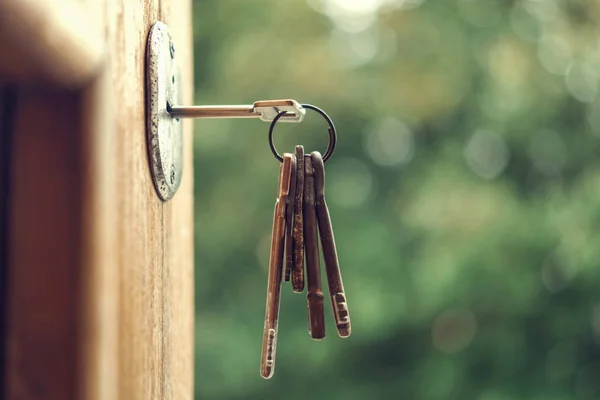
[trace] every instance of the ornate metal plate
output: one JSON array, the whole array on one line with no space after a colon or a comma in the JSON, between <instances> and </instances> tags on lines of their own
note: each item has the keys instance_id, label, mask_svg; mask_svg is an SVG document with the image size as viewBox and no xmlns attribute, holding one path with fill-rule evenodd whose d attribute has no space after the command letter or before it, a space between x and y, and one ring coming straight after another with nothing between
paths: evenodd
<instances>
[{"instance_id":1,"label":"ornate metal plate","mask_svg":"<svg viewBox=\"0 0 600 400\"><path fill-rule=\"evenodd\" d=\"M177 118L172 118L168 111L169 106L181 104L180 78L174 45L167 26L161 22L156 22L151 28L148 39L146 59L146 79L147 115L147 138L149 154L150 167L154 184L160 198L165 201L169 200L176 193L181 181L183 166L183 143L182 122Z\"/></svg>"}]
</instances>

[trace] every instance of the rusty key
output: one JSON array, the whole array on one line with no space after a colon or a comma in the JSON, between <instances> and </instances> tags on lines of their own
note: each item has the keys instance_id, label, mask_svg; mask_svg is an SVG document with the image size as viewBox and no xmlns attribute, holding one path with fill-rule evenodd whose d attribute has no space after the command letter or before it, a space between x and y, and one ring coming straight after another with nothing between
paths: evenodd
<instances>
[{"instance_id":1,"label":"rusty key","mask_svg":"<svg viewBox=\"0 0 600 400\"><path fill-rule=\"evenodd\" d=\"M274 209L273 225L269 267L265 318L261 357L261 376L266 379L272 377L274 371L277 339L278 321L280 302L284 244L285 224L287 200L289 193L291 176L295 155L285 153L283 157L283 161L281 165L278 183L278 195Z\"/></svg>"},{"instance_id":2,"label":"rusty key","mask_svg":"<svg viewBox=\"0 0 600 400\"><path fill-rule=\"evenodd\" d=\"M312 338L317 340L325 338L324 308L323 303L324 297L321 286L321 281L319 259L318 239L315 200L314 175L311 157L307 155L304 159L305 165L305 180L303 212L304 212L304 237L307 281L308 291L307 297L309 320L309 332Z\"/></svg>"},{"instance_id":3,"label":"rusty key","mask_svg":"<svg viewBox=\"0 0 600 400\"><path fill-rule=\"evenodd\" d=\"M287 283L290 279L294 261L294 243L293 234L294 216L296 197L296 193L297 187L296 183L297 179L297 159L295 155L293 155L293 160L290 178L289 194L287 198L285 237L284 247L285 249L285 258L284 279Z\"/></svg>"},{"instance_id":4,"label":"rusty key","mask_svg":"<svg viewBox=\"0 0 600 400\"><path fill-rule=\"evenodd\" d=\"M295 147L295 152L297 163L297 169L294 220L293 224L294 256L294 262L292 272L292 287L294 292L299 293L303 292L304 288L304 240L303 217L304 174L304 150L303 146L299 145Z\"/></svg>"},{"instance_id":5,"label":"rusty key","mask_svg":"<svg viewBox=\"0 0 600 400\"><path fill-rule=\"evenodd\" d=\"M340 270L339 263L331 221L329 211L325 199L324 192L325 182L324 163L321 154L316 151L311 153L312 166L314 171L315 193L315 201L319 231L329 289L337 331L339 336L343 338L350 336L351 332L350 318Z\"/></svg>"}]
</instances>

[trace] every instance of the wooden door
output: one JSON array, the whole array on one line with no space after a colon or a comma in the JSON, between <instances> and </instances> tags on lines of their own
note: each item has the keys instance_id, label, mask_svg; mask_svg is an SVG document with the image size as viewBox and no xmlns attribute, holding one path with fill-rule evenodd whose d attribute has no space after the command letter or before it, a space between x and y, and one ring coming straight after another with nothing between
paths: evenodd
<instances>
[{"instance_id":1,"label":"wooden door","mask_svg":"<svg viewBox=\"0 0 600 400\"><path fill-rule=\"evenodd\" d=\"M193 392L193 235L191 123L185 125L184 167L182 184L173 199L164 203L158 198L151 179L146 142L145 103L145 49L150 26L159 19L171 27L182 72L184 102L192 102L191 0L103 0L71 1L1 0L0 5L0 193L0 252L1 339L2 391L6 399L191 399Z\"/></svg>"}]
</instances>

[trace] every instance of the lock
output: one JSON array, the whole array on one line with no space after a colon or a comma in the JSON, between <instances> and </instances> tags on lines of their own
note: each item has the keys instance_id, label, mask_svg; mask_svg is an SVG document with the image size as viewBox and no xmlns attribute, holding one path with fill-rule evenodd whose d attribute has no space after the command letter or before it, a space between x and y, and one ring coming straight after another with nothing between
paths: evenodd
<instances>
[{"instance_id":1,"label":"lock","mask_svg":"<svg viewBox=\"0 0 600 400\"><path fill-rule=\"evenodd\" d=\"M161 22L156 22L151 28L147 45L147 72L146 76L147 98L147 140L152 178L157 192L160 198L165 201L169 200L176 192L181 182L183 167L183 131L181 119L172 117L168 110L171 106L181 104L181 85L180 74L176 57L176 50L167 25Z\"/></svg>"},{"instance_id":2,"label":"lock","mask_svg":"<svg viewBox=\"0 0 600 400\"><path fill-rule=\"evenodd\" d=\"M151 28L148 38L146 59L147 63L146 83L147 97L147 141L151 173L158 196L165 202L174 196L180 184L183 171L183 139L182 118L256 118L269 122L301 122L305 115L305 108L293 99L256 101L252 105L200 106L185 106L181 104L182 96L180 73L176 56L176 48L167 25L157 21Z\"/></svg>"}]
</instances>

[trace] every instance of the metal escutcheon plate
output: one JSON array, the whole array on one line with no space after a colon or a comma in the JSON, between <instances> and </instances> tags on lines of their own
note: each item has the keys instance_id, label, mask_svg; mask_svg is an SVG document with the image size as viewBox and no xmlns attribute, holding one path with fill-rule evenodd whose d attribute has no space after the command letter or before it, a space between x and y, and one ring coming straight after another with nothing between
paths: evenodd
<instances>
[{"instance_id":1,"label":"metal escutcheon plate","mask_svg":"<svg viewBox=\"0 0 600 400\"><path fill-rule=\"evenodd\" d=\"M181 181L183 166L183 141L182 122L177 118L172 118L168 111L169 106L181 104L180 78L174 45L167 26L161 22L156 22L151 28L148 38L146 59L147 119L147 137L150 165L153 181L159 197L166 202L176 193Z\"/></svg>"}]
</instances>

